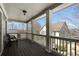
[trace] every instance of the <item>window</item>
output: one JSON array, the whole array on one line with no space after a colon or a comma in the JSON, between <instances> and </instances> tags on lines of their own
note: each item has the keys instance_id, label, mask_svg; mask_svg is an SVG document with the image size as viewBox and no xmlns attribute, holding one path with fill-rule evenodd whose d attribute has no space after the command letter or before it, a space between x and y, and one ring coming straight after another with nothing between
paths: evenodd
<instances>
[{"instance_id":1,"label":"window","mask_svg":"<svg viewBox=\"0 0 79 59\"><path fill-rule=\"evenodd\" d=\"M8 21L7 25L8 33L10 30L21 31L26 31L26 23L18 22L12 21Z\"/></svg>"},{"instance_id":2,"label":"window","mask_svg":"<svg viewBox=\"0 0 79 59\"><path fill-rule=\"evenodd\" d=\"M52 25L53 29L51 30L55 31L59 31L60 36L63 37L66 35L67 38L68 36L71 37L70 34L73 33L77 33L75 34L79 33L79 4L74 4L66 8L60 10L60 11L53 13L52 14ZM64 31L62 34L63 29ZM76 31L78 32L73 32ZM73 35L72 37L74 37ZM63 35L63 33L64 33L64 34Z\"/></svg>"},{"instance_id":3,"label":"window","mask_svg":"<svg viewBox=\"0 0 79 59\"><path fill-rule=\"evenodd\" d=\"M38 18L32 21L35 23L33 23L34 27L33 25L34 31L32 31L36 34L43 34L43 31L46 36L46 19L45 15L46 17L45 13L43 17L43 15Z\"/></svg>"},{"instance_id":4,"label":"window","mask_svg":"<svg viewBox=\"0 0 79 59\"><path fill-rule=\"evenodd\" d=\"M31 33L31 22L29 22L28 25L28 33Z\"/></svg>"}]
</instances>

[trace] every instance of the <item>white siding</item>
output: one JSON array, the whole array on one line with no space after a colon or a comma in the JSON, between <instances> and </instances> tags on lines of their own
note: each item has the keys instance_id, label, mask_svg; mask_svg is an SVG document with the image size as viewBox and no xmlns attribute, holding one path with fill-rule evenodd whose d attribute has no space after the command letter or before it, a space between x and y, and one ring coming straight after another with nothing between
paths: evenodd
<instances>
[{"instance_id":1,"label":"white siding","mask_svg":"<svg viewBox=\"0 0 79 59\"><path fill-rule=\"evenodd\" d=\"M57 32L56 31L55 36L59 37L59 32Z\"/></svg>"},{"instance_id":2,"label":"white siding","mask_svg":"<svg viewBox=\"0 0 79 59\"><path fill-rule=\"evenodd\" d=\"M60 35L58 36L63 37L70 38L71 37L67 26L66 27L65 23L60 32Z\"/></svg>"}]
</instances>

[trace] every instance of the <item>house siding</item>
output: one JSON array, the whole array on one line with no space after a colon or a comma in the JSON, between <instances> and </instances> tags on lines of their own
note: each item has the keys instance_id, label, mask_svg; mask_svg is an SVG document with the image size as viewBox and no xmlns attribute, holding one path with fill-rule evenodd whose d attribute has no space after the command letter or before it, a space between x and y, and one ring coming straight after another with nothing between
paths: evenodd
<instances>
[{"instance_id":1,"label":"house siding","mask_svg":"<svg viewBox=\"0 0 79 59\"><path fill-rule=\"evenodd\" d=\"M70 34L69 30L66 24L65 23L60 31L60 32L59 36L62 37L70 38L71 37Z\"/></svg>"}]
</instances>

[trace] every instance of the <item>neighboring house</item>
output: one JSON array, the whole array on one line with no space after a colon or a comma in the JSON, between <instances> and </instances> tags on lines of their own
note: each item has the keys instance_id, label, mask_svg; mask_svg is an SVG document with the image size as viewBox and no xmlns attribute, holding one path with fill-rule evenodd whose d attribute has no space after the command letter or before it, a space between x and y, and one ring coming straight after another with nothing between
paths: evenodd
<instances>
[{"instance_id":1,"label":"neighboring house","mask_svg":"<svg viewBox=\"0 0 79 59\"><path fill-rule=\"evenodd\" d=\"M70 33L66 23L64 22L59 22L61 23L52 24L51 29L51 36L52 36L65 37L70 37ZM40 34L45 35L46 35L46 26L45 26L41 29Z\"/></svg>"},{"instance_id":2,"label":"neighboring house","mask_svg":"<svg viewBox=\"0 0 79 59\"><path fill-rule=\"evenodd\" d=\"M75 28L77 29L70 29L71 37L72 38L74 38L79 39L79 29Z\"/></svg>"},{"instance_id":3,"label":"neighboring house","mask_svg":"<svg viewBox=\"0 0 79 59\"><path fill-rule=\"evenodd\" d=\"M63 37L68 38L74 38L79 39L79 29L75 29L69 30L67 24L64 22L59 22L61 23L52 24L51 29L51 36ZM51 49L54 48L56 48L57 44L57 39L53 39L55 40L51 40ZM45 26L41 29L40 34L45 35L46 35L46 26ZM70 54L70 43L68 42L67 41L68 45L67 43L68 48L67 46L68 54L69 56ZM74 49L75 51L74 43L72 41L72 55L74 55ZM79 45L79 43L76 44L77 50L77 55L79 55L79 49L78 51ZM58 46L60 46L59 43L60 40L58 40ZM64 42L64 48L66 46L65 43L67 42ZM63 46L63 41L60 42L62 42L61 46ZM52 43L54 46L52 48Z\"/></svg>"},{"instance_id":4,"label":"neighboring house","mask_svg":"<svg viewBox=\"0 0 79 59\"><path fill-rule=\"evenodd\" d=\"M40 30L41 30L41 26L35 22L33 22L33 33L35 34L39 34Z\"/></svg>"},{"instance_id":5,"label":"neighboring house","mask_svg":"<svg viewBox=\"0 0 79 59\"><path fill-rule=\"evenodd\" d=\"M71 36L70 37L70 32L66 23L65 22L62 22L58 23L52 24L51 29L51 36L55 36L60 37L70 38ZM56 48L57 47L57 42L58 44L59 47L60 45L59 44L60 40L58 40L58 43L57 40L58 39L53 39L55 40L51 40L51 50L52 48ZM46 26L45 26L41 29L40 34L45 35L46 35ZM63 44L63 41L60 42ZM53 44L55 46L52 47Z\"/></svg>"},{"instance_id":6,"label":"neighboring house","mask_svg":"<svg viewBox=\"0 0 79 59\"><path fill-rule=\"evenodd\" d=\"M75 29L70 29L70 33L71 33L71 38L74 38L74 39L79 39L79 29L78 28L75 28ZM79 56L79 43L76 43L76 47L77 47L76 49L77 49L77 54ZM72 46L72 48L73 50L72 51L74 51L75 50L75 48L74 48L74 42ZM74 52L73 52L74 53ZM74 55L74 54L73 54Z\"/></svg>"}]
</instances>

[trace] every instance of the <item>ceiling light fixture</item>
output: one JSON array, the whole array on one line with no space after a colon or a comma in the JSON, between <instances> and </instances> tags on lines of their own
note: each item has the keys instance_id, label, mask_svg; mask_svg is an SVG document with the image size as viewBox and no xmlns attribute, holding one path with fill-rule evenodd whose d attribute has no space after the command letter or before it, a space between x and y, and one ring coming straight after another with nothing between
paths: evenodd
<instances>
[{"instance_id":1,"label":"ceiling light fixture","mask_svg":"<svg viewBox=\"0 0 79 59\"><path fill-rule=\"evenodd\" d=\"M27 11L26 10L22 10L23 14L26 15Z\"/></svg>"}]
</instances>

